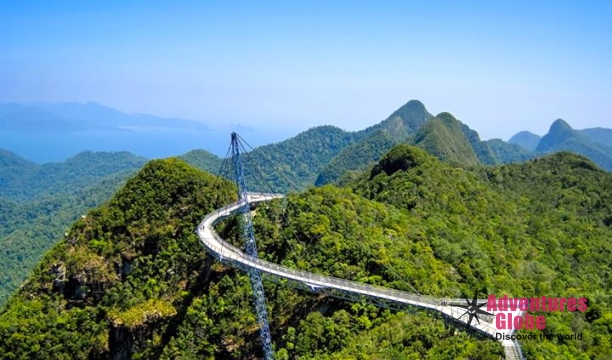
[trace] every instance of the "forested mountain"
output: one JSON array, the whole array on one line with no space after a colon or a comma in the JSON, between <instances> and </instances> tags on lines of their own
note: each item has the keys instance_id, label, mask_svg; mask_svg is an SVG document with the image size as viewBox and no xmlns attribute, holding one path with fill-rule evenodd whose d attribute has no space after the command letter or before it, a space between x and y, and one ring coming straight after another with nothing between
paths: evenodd
<instances>
[{"instance_id":1,"label":"forested mountain","mask_svg":"<svg viewBox=\"0 0 612 360\"><path fill-rule=\"evenodd\" d=\"M25 159L7 150L0 149L0 190L7 184L16 181L27 174L34 170L37 166L36 164Z\"/></svg>"},{"instance_id":2,"label":"forested mountain","mask_svg":"<svg viewBox=\"0 0 612 360\"><path fill-rule=\"evenodd\" d=\"M477 163L492 164L499 163L495 153L489 146L489 142L481 141L478 134L446 113L438 115L437 120L427 111L422 103L416 100L411 100L379 124L358 132L346 132L331 126L324 126L311 129L285 141L256 148L245 156L247 162L246 171L247 183L251 189L286 192L288 190L300 190L313 184L319 186L335 181L348 171L362 170L369 166L395 145L404 142L419 144L441 158L460 162L466 160L472 165ZM205 151L194 151L182 156L188 162L202 169L215 173L221 168L221 159ZM504 160L515 161L525 157L507 154L517 150L510 146L499 145L500 153L505 152ZM456 154L457 149L451 148L461 142L463 154ZM471 158L467 159L460 158L466 154L472 154ZM418 142L414 139L417 133L420 133Z\"/></svg>"},{"instance_id":3,"label":"forested mountain","mask_svg":"<svg viewBox=\"0 0 612 360\"><path fill-rule=\"evenodd\" d=\"M518 145L528 150L533 151L532 157L560 151L568 151L583 155L587 157L604 169L612 172L612 129L602 128L592 128L580 130L575 130L564 120L558 118L551 126L548 133L543 137L531 133L527 131L522 131L513 136L507 143Z\"/></svg>"},{"instance_id":4,"label":"forested mountain","mask_svg":"<svg viewBox=\"0 0 612 360\"><path fill-rule=\"evenodd\" d=\"M569 151L586 156L604 169L612 172L612 145L608 147L590 140L588 136L571 128L569 124L561 119L557 119L551 126L549 131L540 141L535 151L545 153L550 153L560 151Z\"/></svg>"},{"instance_id":5,"label":"forested mountain","mask_svg":"<svg viewBox=\"0 0 612 360\"><path fill-rule=\"evenodd\" d=\"M179 157L184 160L191 165L214 174L217 174L221 169L222 164L224 160L213 154L205 150L193 150Z\"/></svg>"},{"instance_id":6,"label":"forested mountain","mask_svg":"<svg viewBox=\"0 0 612 360\"><path fill-rule=\"evenodd\" d=\"M359 176L360 172L371 167L384 153L399 143L417 144L442 159L469 166L480 164L489 165L523 161L543 154L529 151L497 139L482 141L476 132L447 113L443 113L434 118L420 101L411 100L380 123L358 132L347 132L331 126L313 128L285 141L257 148L244 156L248 188L255 190L280 192L299 191L314 184L318 186L330 183L347 184ZM90 203L88 199L72 200L77 192L93 188L110 174L133 171L144 163L144 159L127 153L82 153L64 162L39 165L26 160L8 151L0 150L0 198L4 198L3 208L18 212L21 216L11 218L13 222L2 231L7 236L13 230L11 245L30 243L34 244L31 252L19 245L19 252L11 252L11 263L17 261L24 271L56 237L60 229L86 209L76 203ZM552 131L542 144L542 151L570 150L589 156L601 166L610 170L610 160L604 143L610 134L607 129L586 129L578 132L560 124L561 131ZM144 121L161 126L166 119L152 119L144 115L128 115L100 105L63 103L65 104L37 104L36 111L47 111L65 119L81 119L88 116L98 125L135 126ZM182 156L189 163L207 171L229 177L221 158L204 150L194 150ZM47 232L42 224L36 237L28 236L26 225L42 216L50 216L43 222L55 228ZM13 274L0 287L0 300L25 274L14 276L15 272L7 264L7 273ZM9 104L0 106L0 116L6 116L24 110L23 105ZM22 262L24 250L33 260L27 264ZM64 219L58 223L52 219ZM59 210L65 215L57 216Z\"/></svg>"},{"instance_id":7,"label":"forested mountain","mask_svg":"<svg viewBox=\"0 0 612 360\"><path fill-rule=\"evenodd\" d=\"M412 100L395 111L386 119L380 123L361 131L347 132L331 126L324 126L313 128L285 141L256 148L245 156L246 161L251 163L246 166L247 185L252 189L285 192L289 190L301 190L313 184L317 186L333 182L349 171L362 170L370 166L395 144L412 141L414 134L433 118L420 101ZM204 170L216 173L221 166L220 160L207 152L194 151L182 156L188 162ZM476 138L480 141L476 133Z\"/></svg>"},{"instance_id":8,"label":"forested mountain","mask_svg":"<svg viewBox=\"0 0 612 360\"><path fill-rule=\"evenodd\" d=\"M401 140L392 136L390 132L381 129L373 132L363 139L347 146L336 156L331 159L321 170L315 181L315 186L319 186L334 182L348 172L359 170L363 170L374 163L378 159L387 151L395 145L401 142ZM408 140L408 137L403 140Z\"/></svg>"},{"instance_id":9,"label":"forested mountain","mask_svg":"<svg viewBox=\"0 0 612 360\"><path fill-rule=\"evenodd\" d=\"M466 125L457 120L456 120L459 124L461 130L467 139L471 146L480 163L486 165L493 165L506 162L502 160L498 160L488 141L482 141L479 135L476 131L471 129Z\"/></svg>"},{"instance_id":10,"label":"forested mountain","mask_svg":"<svg viewBox=\"0 0 612 360\"><path fill-rule=\"evenodd\" d=\"M125 152L83 152L63 162L36 165L19 158L9 152L0 153L0 159L4 159L0 165L0 197L16 201L28 201L45 196L52 196L66 194L95 184L107 176L121 171L137 169L145 163L147 159Z\"/></svg>"},{"instance_id":11,"label":"forested mountain","mask_svg":"<svg viewBox=\"0 0 612 360\"><path fill-rule=\"evenodd\" d=\"M393 146L402 142L409 142L424 123L433 118L420 101L416 100L411 100L395 111L385 120L378 124L359 132L360 140L346 147L325 166L319 174L315 182L317 186L330 183L338 179L348 171L362 170L371 165Z\"/></svg>"},{"instance_id":12,"label":"forested mountain","mask_svg":"<svg viewBox=\"0 0 612 360\"><path fill-rule=\"evenodd\" d=\"M508 143L518 145L525 149L530 151L534 151L537 147L541 137L528 131L522 131L512 136L508 141Z\"/></svg>"},{"instance_id":13,"label":"forested mountain","mask_svg":"<svg viewBox=\"0 0 612 360\"><path fill-rule=\"evenodd\" d=\"M491 139L486 141L495 158L498 162L498 164L517 163L523 162L530 159L536 157L536 154L516 144L512 144L504 141L500 139Z\"/></svg>"},{"instance_id":14,"label":"forested mountain","mask_svg":"<svg viewBox=\"0 0 612 360\"><path fill-rule=\"evenodd\" d=\"M588 297L588 312L545 313L548 325L543 332L556 340L523 341L522 346L527 358L603 358L612 352L612 242L612 208L612 175L597 168L590 160L566 152L520 164L468 169L441 162L419 148L400 144L345 189L326 185L262 206L253 213L260 257L295 268L436 296L470 296L476 288L482 292L520 296ZM233 185L224 180L201 172L176 159L151 161L106 204L76 222L63 240L48 253L27 282L0 313L0 352L6 358L178 358L223 358L252 359L262 356L253 309L247 274L217 263L205 252L193 231L205 214L235 198ZM264 281L276 357L280 359L470 358L499 359L503 352L499 342L475 338L460 330L451 330L425 312L408 313L382 310L370 305L331 298L324 293L312 294ZM236 220L227 220L216 226L223 238L236 239ZM556 334L582 333L582 340L557 340Z\"/></svg>"},{"instance_id":15,"label":"forested mountain","mask_svg":"<svg viewBox=\"0 0 612 360\"><path fill-rule=\"evenodd\" d=\"M455 163L469 166L478 164L479 160L472 146L462 130L461 125L450 113L442 113L423 125L415 137L414 143L439 159Z\"/></svg>"},{"instance_id":16,"label":"forested mountain","mask_svg":"<svg viewBox=\"0 0 612 360\"><path fill-rule=\"evenodd\" d=\"M357 173L369 167L386 152L394 146L401 143L414 144L425 149L440 159L454 162L469 166L478 164L492 165L526 161L543 154L561 150L575 151L591 158L604 168L610 169L598 150L587 151L582 147L564 145L547 150L530 151L523 147L536 148L539 136L526 132L517 133L508 143L498 139L483 141L477 132L448 113L441 113L434 118L420 101L411 100L380 123L358 132L346 132L331 126L313 128L285 141L257 148L245 156L246 162L251 161L246 173L248 188L256 190L285 192L289 190L301 190L313 184L319 186L353 178ZM188 163L215 174L223 168L221 159L209 152L196 150L182 156ZM586 129L585 131L601 141L607 136L606 129ZM586 135L575 133L597 148L606 148L587 139Z\"/></svg>"},{"instance_id":17,"label":"forested mountain","mask_svg":"<svg viewBox=\"0 0 612 360\"><path fill-rule=\"evenodd\" d=\"M495 166L500 163L522 162L547 152L569 150L588 156L601 167L611 170L605 129L574 130L562 120L555 122L534 153L500 140L481 141L478 133L445 112L433 117L420 102L412 100L382 122L359 132L347 132L331 126L316 127L282 142L257 148L244 155L249 189L280 192L300 191L314 184L339 183L347 188L327 186L292 195L284 202L258 209L255 219L262 258L307 270L437 296L463 296L484 285L486 292L523 296L555 294L587 297L593 305L586 314L552 314L547 333L582 332L585 340L557 344L528 342L523 344L527 356L596 358L610 352L611 305L610 292L611 275L612 179L592 162L574 154L561 153L520 164ZM93 207L102 205L146 160L127 153L82 153L64 162L38 165L5 150L0 154L0 306L49 248L53 247L27 283L0 314L0 352L4 357L97 358L178 358L197 353L197 357L249 358L260 353L246 275L213 262L194 239L193 228L204 213L229 201L234 190L228 182L197 171L177 160L153 161L124 187L110 202L80 219L61 242L54 246L70 224ZM372 358L377 354L387 358L497 358L502 351L497 343L474 339L463 333L450 332L437 320L422 315L396 313L266 284L277 358ZM205 150L194 150L181 157L191 165L230 177L221 158ZM219 225L224 236L235 237L235 222ZM415 144L446 163L405 144Z\"/></svg>"},{"instance_id":18,"label":"forested mountain","mask_svg":"<svg viewBox=\"0 0 612 360\"><path fill-rule=\"evenodd\" d=\"M401 140L417 132L425 122L433 118L433 115L428 112L425 107L424 104L417 100L411 100L395 111L386 119L380 123L361 131L367 134L373 133L381 129L394 138Z\"/></svg>"},{"instance_id":19,"label":"forested mountain","mask_svg":"<svg viewBox=\"0 0 612 360\"><path fill-rule=\"evenodd\" d=\"M382 123L361 131L367 135L360 140L346 147L320 172L315 182L317 186L338 182L342 182L355 176L355 172L369 167L386 152L396 145L401 143L414 144L426 149L440 159L471 165L478 164L491 165L525 161L537 155L516 145L507 143L499 139L483 141L477 132L448 113L441 113L435 117L429 113L421 102L415 100L411 100Z\"/></svg>"},{"instance_id":20,"label":"forested mountain","mask_svg":"<svg viewBox=\"0 0 612 360\"><path fill-rule=\"evenodd\" d=\"M597 127L599 128L593 128L577 130L587 136L590 140L602 145L609 147L612 147L612 129Z\"/></svg>"},{"instance_id":21,"label":"forested mountain","mask_svg":"<svg viewBox=\"0 0 612 360\"><path fill-rule=\"evenodd\" d=\"M249 189L272 192L283 192L301 190L314 184L318 173L344 148L364 137L364 133L347 132L332 126L320 126L305 131L292 138L278 143L262 146L246 153L243 159L245 165L245 175ZM181 157L191 164L209 172L216 174L221 170L221 159L205 151L193 151ZM231 178L233 174L223 173L227 178Z\"/></svg>"},{"instance_id":22,"label":"forested mountain","mask_svg":"<svg viewBox=\"0 0 612 360\"><path fill-rule=\"evenodd\" d=\"M117 189L145 163L145 159L128 153L82 153L64 162L39 165L30 162L7 151L1 151L0 156L0 248L0 305L4 304L9 295L26 279L33 266L40 261L45 252L55 244L72 222L89 209L98 206L110 198Z\"/></svg>"}]
</instances>

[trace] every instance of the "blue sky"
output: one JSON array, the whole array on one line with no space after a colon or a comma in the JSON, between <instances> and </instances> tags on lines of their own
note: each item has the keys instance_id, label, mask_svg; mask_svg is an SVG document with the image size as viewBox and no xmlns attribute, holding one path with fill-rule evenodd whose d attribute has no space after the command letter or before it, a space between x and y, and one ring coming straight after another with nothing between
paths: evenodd
<instances>
[{"instance_id":1,"label":"blue sky","mask_svg":"<svg viewBox=\"0 0 612 360\"><path fill-rule=\"evenodd\" d=\"M515 1L504 4L488 1L457 2L367 1L259 1L255 2L157 1L3 1L0 8L0 102L64 101L97 102L124 111L187 118L214 123L241 123L255 128L278 127L293 133L317 125L332 124L352 131L376 124L410 99L420 99L433 114L448 111L487 138L499 137L506 139L521 129L544 134L555 119L564 118L575 128L612 126L612 1Z\"/></svg>"}]
</instances>

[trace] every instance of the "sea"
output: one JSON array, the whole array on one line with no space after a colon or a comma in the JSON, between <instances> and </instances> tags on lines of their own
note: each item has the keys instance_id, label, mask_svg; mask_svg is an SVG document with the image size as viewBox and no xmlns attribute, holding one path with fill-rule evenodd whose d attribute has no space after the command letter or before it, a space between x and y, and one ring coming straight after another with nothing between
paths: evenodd
<instances>
[{"instance_id":1,"label":"sea","mask_svg":"<svg viewBox=\"0 0 612 360\"><path fill-rule=\"evenodd\" d=\"M60 162L83 151L128 151L132 153L149 159L160 158L182 155L194 149L203 149L221 157L226 155L230 142L231 130L198 130L154 128L132 129L104 131L42 133L28 132L16 132L0 130L0 148L10 151L26 159L37 163ZM255 147L283 140L292 134L270 131L251 131L240 135L253 147Z\"/></svg>"}]
</instances>

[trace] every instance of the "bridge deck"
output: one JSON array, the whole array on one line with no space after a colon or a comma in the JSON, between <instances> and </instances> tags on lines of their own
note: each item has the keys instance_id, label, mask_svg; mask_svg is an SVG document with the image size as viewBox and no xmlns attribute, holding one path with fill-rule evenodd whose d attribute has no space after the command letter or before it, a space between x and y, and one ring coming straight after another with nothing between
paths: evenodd
<instances>
[{"instance_id":1,"label":"bridge deck","mask_svg":"<svg viewBox=\"0 0 612 360\"><path fill-rule=\"evenodd\" d=\"M463 316L466 310L450 305L455 304L465 305L465 299L443 299L430 297L393 289L351 281L290 268L250 256L225 241L214 231L213 226L220 221L235 214L245 204L241 202L236 202L216 210L205 217L198 226L197 233L204 246L215 256L223 262L243 268L254 268L269 276L301 283L313 291L330 290L373 298L397 304L412 306L433 311L450 318L460 323L467 324L468 316ZM480 318L480 324L474 319L470 325L473 329L494 339L497 334L512 334L515 330L498 330L495 325L493 317ZM251 205L261 202L283 197L279 194L249 193L248 200ZM523 314L519 309L515 311L502 311L508 315L519 316ZM516 351L509 342L503 342L506 351Z\"/></svg>"}]
</instances>

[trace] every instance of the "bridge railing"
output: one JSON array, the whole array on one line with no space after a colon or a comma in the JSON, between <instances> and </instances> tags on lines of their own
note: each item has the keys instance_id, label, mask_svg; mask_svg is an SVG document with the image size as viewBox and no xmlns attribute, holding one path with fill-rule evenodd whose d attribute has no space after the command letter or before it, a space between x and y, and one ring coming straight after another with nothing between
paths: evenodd
<instances>
[{"instance_id":1,"label":"bridge railing","mask_svg":"<svg viewBox=\"0 0 612 360\"><path fill-rule=\"evenodd\" d=\"M221 261L227 262L227 260L246 266L256 268L270 276L291 280L304 283L313 290L321 289L337 290L381 299L388 301L411 305L431 310L454 304L460 304L465 305L465 299L447 298L443 299L408 293L404 291L342 279L327 275L317 274L302 270L291 268L249 256L240 249L228 243L215 232L211 226L234 214L244 204L240 203L234 203L218 209L206 217L199 226L199 231L205 232L205 228L208 223L210 233L214 238L204 244L209 250L217 255ZM491 324L492 317L480 318ZM203 243L206 239L203 233L200 237ZM451 308L462 313L463 309Z\"/></svg>"}]
</instances>

